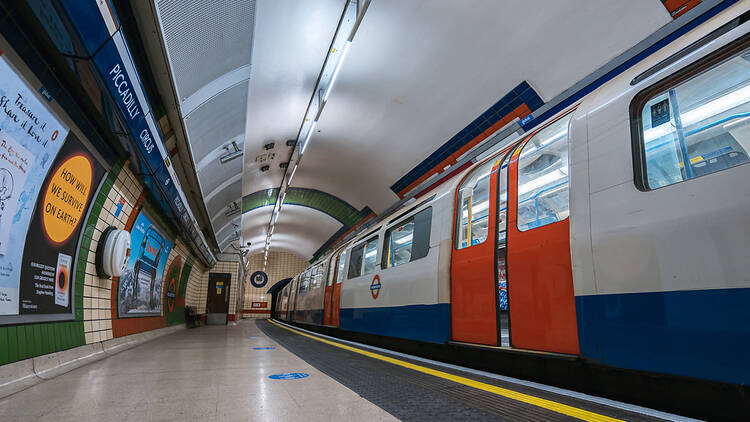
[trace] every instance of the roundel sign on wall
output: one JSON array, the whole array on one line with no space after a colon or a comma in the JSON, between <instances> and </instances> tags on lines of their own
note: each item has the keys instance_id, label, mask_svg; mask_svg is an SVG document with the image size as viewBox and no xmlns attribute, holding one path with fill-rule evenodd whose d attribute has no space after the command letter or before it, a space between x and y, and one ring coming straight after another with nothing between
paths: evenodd
<instances>
[{"instance_id":1,"label":"roundel sign on wall","mask_svg":"<svg viewBox=\"0 0 750 422\"><path fill-rule=\"evenodd\" d=\"M257 288L261 288L265 286L267 284L268 280L268 276L265 272L261 271L257 271L252 274L250 278L251 282L252 285Z\"/></svg>"},{"instance_id":2,"label":"roundel sign on wall","mask_svg":"<svg viewBox=\"0 0 750 422\"><path fill-rule=\"evenodd\" d=\"M172 262L167 272L167 280L165 281L166 289L165 295L167 306L169 312L174 312L179 284L179 279L181 271L181 256L176 256Z\"/></svg>"}]
</instances>

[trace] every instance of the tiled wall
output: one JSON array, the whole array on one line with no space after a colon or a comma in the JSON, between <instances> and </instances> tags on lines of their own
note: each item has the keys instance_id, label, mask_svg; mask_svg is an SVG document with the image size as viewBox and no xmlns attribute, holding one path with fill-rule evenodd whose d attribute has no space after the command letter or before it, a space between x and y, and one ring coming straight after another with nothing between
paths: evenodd
<instances>
[{"instance_id":1,"label":"tiled wall","mask_svg":"<svg viewBox=\"0 0 750 422\"><path fill-rule=\"evenodd\" d=\"M263 270L263 254L257 254L249 257L249 262L248 279L245 285L245 296L243 313L245 317L266 317L270 316L271 296L266 294L269 288L282 279L295 276L309 266L309 262L303 258L295 254L287 252L270 252L266 269L268 277L268 282L263 288L256 288L251 283L249 277L253 272ZM262 308L251 308L253 302L266 302L266 307Z\"/></svg>"}]
</instances>

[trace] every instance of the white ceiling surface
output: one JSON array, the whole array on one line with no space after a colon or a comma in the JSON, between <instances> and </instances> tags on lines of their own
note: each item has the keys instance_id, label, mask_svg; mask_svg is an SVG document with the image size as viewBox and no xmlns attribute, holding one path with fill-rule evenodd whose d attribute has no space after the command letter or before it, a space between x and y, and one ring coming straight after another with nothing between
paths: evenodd
<instances>
[{"instance_id":1,"label":"white ceiling surface","mask_svg":"<svg viewBox=\"0 0 750 422\"><path fill-rule=\"evenodd\" d=\"M219 157L225 153L225 146L235 141L242 151L244 141L251 58L252 53L255 0L229 0L213 2L209 7L204 0L157 0L156 5L170 66L191 151L203 197L219 247L224 251L240 222L240 215L225 216L231 202L241 203L242 193L242 159L238 158L225 164L220 163Z\"/></svg>"},{"instance_id":2,"label":"white ceiling surface","mask_svg":"<svg viewBox=\"0 0 750 422\"><path fill-rule=\"evenodd\" d=\"M341 228L341 223L326 214L308 208L297 206L287 206L280 215L273 235L272 250L283 250L294 253L307 259L311 258L316 250L334 233ZM243 242L251 241L250 254L262 253L265 245L266 230L272 214L273 207L262 207L243 214L242 221L242 238Z\"/></svg>"},{"instance_id":3,"label":"white ceiling surface","mask_svg":"<svg viewBox=\"0 0 750 422\"><path fill-rule=\"evenodd\" d=\"M389 187L523 80L528 81L546 102L672 20L659 0L621 0L544 2L544 6L524 0L477 0L468 5L456 0L404 1L400 0L372 0L353 42L292 186L317 189L335 195L358 209L369 206L378 214L398 200ZM290 150L279 147L288 139L295 139L345 2L332 1L258 0L247 118L242 195L280 185L282 172L277 166L279 159L286 159ZM271 250L284 248L307 257L341 227L339 223L319 212L302 207L284 206L272 239ZM243 239L262 249L271 215L271 206L243 215ZM254 161L264 143L275 140L277 157L269 172L261 173Z\"/></svg>"}]
</instances>

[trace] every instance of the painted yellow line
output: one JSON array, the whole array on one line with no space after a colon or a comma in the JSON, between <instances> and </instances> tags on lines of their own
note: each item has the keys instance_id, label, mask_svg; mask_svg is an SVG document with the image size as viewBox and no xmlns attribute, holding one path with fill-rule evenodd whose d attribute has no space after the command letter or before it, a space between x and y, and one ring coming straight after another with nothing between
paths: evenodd
<instances>
[{"instance_id":1,"label":"painted yellow line","mask_svg":"<svg viewBox=\"0 0 750 422\"><path fill-rule=\"evenodd\" d=\"M452 381L457 383L519 401L583 420L588 421L604 421L611 422L620 420L563 404L514 391L445 372L422 366L336 342L308 334L285 326L269 319L270 322L282 328L302 336L336 347L399 366L423 373Z\"/></svg>"}]
</instances>

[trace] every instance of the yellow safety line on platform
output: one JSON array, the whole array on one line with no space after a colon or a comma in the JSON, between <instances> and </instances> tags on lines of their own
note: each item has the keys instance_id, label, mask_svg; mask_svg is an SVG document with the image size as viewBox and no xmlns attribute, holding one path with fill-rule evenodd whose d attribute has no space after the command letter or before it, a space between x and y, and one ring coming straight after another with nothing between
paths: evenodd
<instances>
[{"instance_id":1,"label":"yellow safety line on platform","mask_svg":"<svg viewBox=\"0 0 750 422\"><path fill-rule=\"evenodd\" d=\"M518 401L533 405L586 421L606 421L611 422L620 420L563 404L510 390L464 377L433 369L343 344L311 335L283 325L269 319L270 322L280 327L297 334L322 342L326 344L409 369L445 379L467 386L485 391Z\"/></svg>"}]
</instances>

